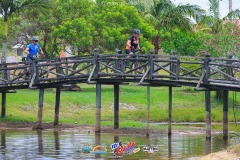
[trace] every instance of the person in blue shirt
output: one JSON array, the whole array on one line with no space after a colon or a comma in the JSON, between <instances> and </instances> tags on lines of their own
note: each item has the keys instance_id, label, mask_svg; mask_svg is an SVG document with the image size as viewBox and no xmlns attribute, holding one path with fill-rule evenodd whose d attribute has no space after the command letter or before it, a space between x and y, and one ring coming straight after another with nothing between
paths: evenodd
<instances>
[{"instance_id":1,"label":"person in blue shirt","mask_svg":"<svg viewBox=\"0 0 240 160\"><path fill-rule=\"evenodd\" d=\"M27 60L30 61L28 60L32 60L36 59L36 57L39 51L40 51L41 54L44 54L38 42L38 38L35 36L33 36L32 39L32 43L28 45L26 49L24 51L27 55Z\"/></svg>"}]
</instances>

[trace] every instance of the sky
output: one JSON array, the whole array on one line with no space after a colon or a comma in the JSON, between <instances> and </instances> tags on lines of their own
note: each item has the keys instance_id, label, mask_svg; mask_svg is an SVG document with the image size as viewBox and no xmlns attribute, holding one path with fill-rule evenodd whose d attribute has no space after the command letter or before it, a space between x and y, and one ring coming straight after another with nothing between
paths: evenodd
<instances>
[{"instance_id":1,"label":"sky","mask_svg":"<svg viewBox=\"0 0 240 160\"><path fill-rule=\"evenodd\" d=\"M207 11L208 14L209 12L209 1L207 0L173 0L171 1L177 5L180 3L185 4L195 4L199 6L203 9ZM222 18L226 16L228 14L229 10L229 0L220 0L220 17ZM240 9L240 4L239 0L232 0L232 4L233 4L232 6L233 10Z\"/></svg>"}]
</instances>

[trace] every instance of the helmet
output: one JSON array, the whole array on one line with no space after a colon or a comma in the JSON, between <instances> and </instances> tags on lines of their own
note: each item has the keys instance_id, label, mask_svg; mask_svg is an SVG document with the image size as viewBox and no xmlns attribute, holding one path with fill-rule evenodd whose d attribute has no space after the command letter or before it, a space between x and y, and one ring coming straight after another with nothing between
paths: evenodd
<instances>
[{"instance_id":1,"label":"helmet","mask_svg":"<svg viewBox=\"0 0 240 160\"><path fill-rule=\"evenodd\" d=\"M139 29L135 29L134 28L133 33L138 34L140 34L140 30Z\"/></svg>"},{"instance_id":2,"label":"helmet","mask_svg":"<svg viewBox=\"0 0 240 160\"><path fill-rule=\"evenodd\" d=\"M38 37L34 36L32 37L32 41L38 41Z\"/></svg>"}]
</instances>

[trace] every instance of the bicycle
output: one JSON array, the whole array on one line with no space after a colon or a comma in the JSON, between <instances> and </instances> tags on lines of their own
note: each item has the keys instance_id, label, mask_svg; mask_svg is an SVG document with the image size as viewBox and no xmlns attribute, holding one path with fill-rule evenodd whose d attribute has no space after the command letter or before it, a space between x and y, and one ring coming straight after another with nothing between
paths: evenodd
<instances>
[{"instance_id":1,"label":"bicycle","mask_svg":"<svg viewBox=\"0 0 240 160\"><path fill-rule=\"evenodd\" d=\"M137 55L137 52L140 53L143 51L141 50L136 49L138 50L136 50L132 50L133 54L128 54L127 57L132 59L130 60L128 60L126 61L125 70L128 68L129 69L128 73L129 72L135 71L135 74L140 73L138 74L142 74L145 69L146 72L146 69L145 62L137 59L141 58L141 56Z\"/></svg>"},{"instance_id":2,"label":"bicycle","mask_svg":"<svg viewBox=\"0 0 240 160\"><path fill-rule=\"evenodd\" d=\"M99 70L101 71L105 70L106 73L112 73L110 72L120 73L117 71L123 71L128 74L128 73L132 74L131 73L135 72L135 74L143 74L147 69L147 63L148 59L145 58L147 57L143 55L139 55L135 54L138 52L139 53L142 51L140 50L133 50L134 54L130 54L122 55L122 51L121 50L117 50L116 54L120 55L118 56L111 56L104 62L105 64L105 66Z\"/></svg>"},{"instance_id":3,"label":"bicycle","mask_svg":"<svg viewBox=\"0 0 240 160\"><path fill-rule=\"evenodd\" d=\"M33 62L34 64L36 60L40 61L43 60L45 57L41 54L39 55L32 55L29 57L23 57L22 60L25 64L26 66L29 62L29 67L26 71L26 74L25 79L31 79L33 75L34 70L33 66ZM45 73L46 75L46 77L48 77L48 73L45 72L47 71L39 70L39 75L40 77L44 77ZM43 63L45 63L45 62L41 62ZM42 63L40 62L38 62L40 63Z\"/></svg>"}]
</instances>

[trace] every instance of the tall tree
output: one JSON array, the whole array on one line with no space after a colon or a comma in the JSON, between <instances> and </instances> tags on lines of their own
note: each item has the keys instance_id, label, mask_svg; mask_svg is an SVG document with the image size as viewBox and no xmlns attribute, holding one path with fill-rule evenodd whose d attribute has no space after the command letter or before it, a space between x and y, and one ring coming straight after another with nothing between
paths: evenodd
<instances>
[{"instance_id":1,"label":"tall tree","mask_svg":"<svg viewBox=\"0 0 240 160\"><path fill-rule=\"evenodd\" d=\"M2 48L2 55L1 62L4 63L6 62L6 55L8 35L8 21L9 17L11 17L14 13L18 13L19 11L23 11L23 10L28 8L29 7L42 7L47 5L50 0L0 0L0 13L3 17L4 24L3 31Z\"/></svg>"}]
</instances>

